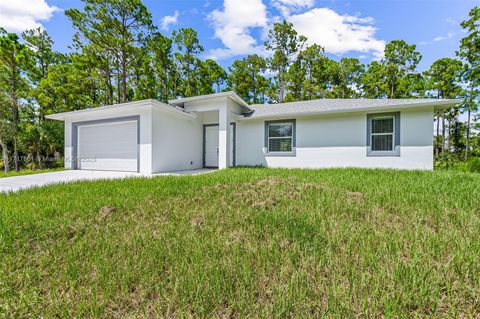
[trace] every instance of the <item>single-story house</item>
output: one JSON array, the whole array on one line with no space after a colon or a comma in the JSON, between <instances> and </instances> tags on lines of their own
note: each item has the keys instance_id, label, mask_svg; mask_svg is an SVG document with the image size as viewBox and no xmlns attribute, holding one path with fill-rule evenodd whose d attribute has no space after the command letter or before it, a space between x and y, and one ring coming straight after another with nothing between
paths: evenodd
<instances>
[{"instance_id":1,"label":"single-story house","mask_svg":"<svg viewBox=\"0 0 480 319\"><path fill-rule=\"evenodd\" d=\"M435 111L458 104L461 100L417 99L324 99L290 103L249 105L233 91L172 100L167 104L152 99L49 115L49 119L65 121L65 169L131 171L147 174L202 168L240 166L257 166L299 168L353 167L376 168L416 169L433 170L433 120Z\"/></svg>"}]
</instances>

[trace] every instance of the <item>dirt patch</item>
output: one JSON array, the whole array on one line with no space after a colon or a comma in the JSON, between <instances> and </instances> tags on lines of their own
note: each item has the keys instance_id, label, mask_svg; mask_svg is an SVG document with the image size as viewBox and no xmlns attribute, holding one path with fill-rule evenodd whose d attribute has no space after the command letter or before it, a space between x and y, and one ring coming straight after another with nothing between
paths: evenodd
<instances>
[{"instance_id":1,"label":"dirt patch","mask_svg":"<svg viewBox=\"0 0 480 319\"><path fill-rule=\"evenodd\" d=\"M286 239L282 240L279 244L279 248L282 250L288 249L292 244L292 241L289 239Z\"/></svg>"},{"instance_id":2,"label":"dirt patch","mask_svg":"<svg viewBox=\"0 0 480 319\"><path fill-rule=\"evenodd\" d=\"M294 177L286 177L270 176L264 178L245 183L233 185L231 184L218 184L213 186L214 191L224 194L222 198L222 206L228 207L233 206L249 206L255 209L271 209L283 202L289 202L300 199L309 191L322 191L327 188L324 184L308 182ZM202 192L204 194L211 194L212 187L205 187Z\"/></svg>"},{"instance_id":3,"label":"dirt patch","mask_svg":"<svg viewBox=\"0 0 480 319\"><path fill-rule=\"evenodd\" d=\"M359 192L346 192L345 195L347 202L361 202L365 200L367 196L367 194Z\"/></svg>"},{"instance_id":4,"label":"dirt patch","mask_svg":"<svg viewBox=\"0 0 480 319\"><path fill-rule=\"evenodd\" d=\"M191 226L194 228L199 228L204 224L204 220L203 217L196 217L191 220Z\"/></svg>"},{"instance_id":5,"label":"dirt patch","mask_svg":"<svg viewBox=\"0 0 480 319\"><path fill-rule=\"evenodd\" d=\"M115 207L111 206L106 206L101 208L100 207L99 214L100 219L104 219L106 218L117 211L117 209Z\"/></svg>"},{"instance_id":6,"label":"dirt patch","mask_svg":"<svg viewBox=\"0 0 480 319\"><path fill-rule=\"evenodd\" d=\"M247 240L247 236L245 232L241 231L235 231L231 233L225 243L226 243L227 246L231 246L235 244L242 244L246 242Z\"/></svg>"}]
</instances>

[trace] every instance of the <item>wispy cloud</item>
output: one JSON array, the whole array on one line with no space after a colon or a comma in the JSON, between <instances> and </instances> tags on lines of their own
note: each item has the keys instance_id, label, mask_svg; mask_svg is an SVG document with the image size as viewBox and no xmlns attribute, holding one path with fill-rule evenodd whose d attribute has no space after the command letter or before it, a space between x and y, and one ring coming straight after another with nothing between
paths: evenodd
<instances>
[{"instance_id":1,"label":"wispy cloud","mask_svg":"<svg viewBox=\"0 0 480 319\"><path fill-rule=\"evenodd\" d=\"M458 23L455 19L451 17L447 17L445 21L450 24L455 25L459 24Z\"/></svg>"},{"instance_id":2,"label":"wispy cloud","mask_svg":"<svg viewBox=\"0 0 480 319\"><path fill-rule=\"evenodd\" d=\"M452 31L451 31L447 33L448 34L438 36L429 41L425 41L419 42L419 45L429 45L434 43L451 39L455 37L456 35L456 33Z\"/></svg>"},{"instance_id":3,"label":"wispy cloud","mask_svg":"<svg viewBox=\"0 0 480 319\"><path fill-rule=\"evenodd\" d=\"M161 29L165 31L168 31L169 27L178 23L179 11L176 10L172 16L164 16L161 20Z\"/></svg>"}]
</instances>

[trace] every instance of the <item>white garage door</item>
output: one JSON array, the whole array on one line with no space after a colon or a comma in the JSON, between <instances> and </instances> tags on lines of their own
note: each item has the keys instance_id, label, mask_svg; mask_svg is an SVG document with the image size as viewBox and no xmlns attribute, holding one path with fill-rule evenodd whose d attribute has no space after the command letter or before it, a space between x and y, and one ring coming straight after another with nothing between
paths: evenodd
<instances>
[{"instance_id":1,"label":"white garage door","mask_svg":"<svg viewBox=\"0 0 480 319\"><path fill-rule=\"evenodd\" d=\"M120 122L90 125L83 125L78 127L78 141L77 145L78 165L78 169L87 170L131 171L136 173L138 169L138 138L137 121L126 121Z\"/></svg>"}]
</instances>

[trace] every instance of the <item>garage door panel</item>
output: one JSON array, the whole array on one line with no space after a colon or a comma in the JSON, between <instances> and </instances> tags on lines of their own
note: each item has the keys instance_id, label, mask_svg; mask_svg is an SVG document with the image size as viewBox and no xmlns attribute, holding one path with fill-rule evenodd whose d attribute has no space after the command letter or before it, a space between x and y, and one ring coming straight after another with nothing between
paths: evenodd
<instances>
[{"instance_id":1,"label":"garage door panel","mask_svg":"<svg viewBox=\"0 0 480 319\"><path fill-rule=\"evenodd\" d=\"M84 139L93 139L99 143L137 143L137 136L136 132L137 126L136 121L128 121L130 122L111 123L95 125L91 125L81 126L79 128L82 134L80 137ZM111 139L112 136L117 136L123 139L117 139L113 141ZM108 134L105 132L108 131Z\"/></svg>"},{"instance_id":2,"label":"garage door panel","mask_svg":"<svg viewBox=\"0 0 480 319\"><path fill-rule=\"evenodd\" d=\"M78 145L79 169L90 170L138 171L138 135L137 121L129 121L127 122L120 122L91 125L79 126L78 131Z\"/></svg>"},{"instance_id":3,"label":"garage door panel","mask_svg":"<svg viewBox=\"0 0 480 319\"><path fill-rule=\"evenodd\" d=\"M137 149L136 142L133 148L132 146L134 143L127 144L125 143L119 144L121 143L117 143L103 144L97 143L94 145L89 145L84 142L82 146L82 154L87 154L94 155L98 158L114 158L135 159L136 161L137 155Z\"/></svg>"},{"instance_id":4,"label":"garage door panel","mask_svg":"<svg viewBox=\"0 0 480 319\"><path fill-rule=\"evenodd\" d=\"M97 159L94 161L82 160L80 170L93 170L116 171L122 171L137 172L137 160L126 160L119 162L117 158L111 159L105 158L103 159Z\"/></svg>"}]
</instances>

